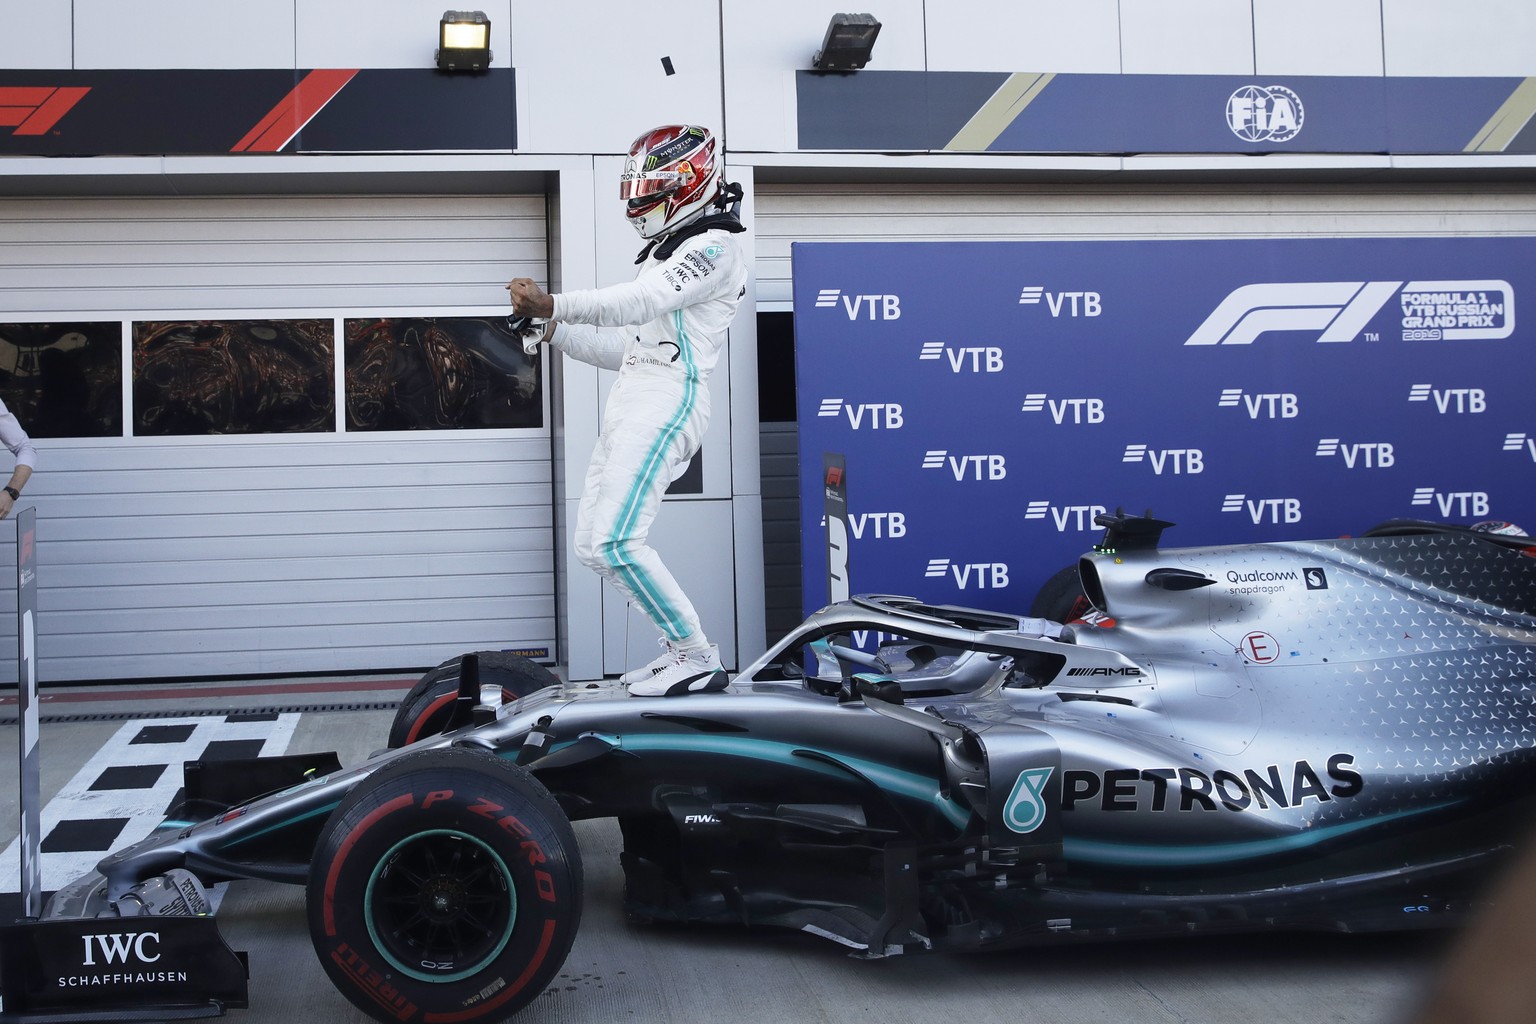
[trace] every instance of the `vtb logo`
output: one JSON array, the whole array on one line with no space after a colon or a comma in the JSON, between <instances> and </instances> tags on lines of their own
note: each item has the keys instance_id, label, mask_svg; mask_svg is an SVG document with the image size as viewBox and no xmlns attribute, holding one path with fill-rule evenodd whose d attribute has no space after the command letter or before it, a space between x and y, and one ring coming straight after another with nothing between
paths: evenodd
<instances>
[{"instance_id":1,"label":"vtb logo","mask_svg":"<svg viewBox=\"0 0 1536 1024\"><path fill-rule=\"evenodd\" d=\"M90 87L0 87L0 127L11 127L13 136L40 136L46 134L90 91Z\"/></svg>"},{"instance_id":2,"label":"vtb logo","mask_svg":"<svg viewBox=\"0 0 1536 1024\"><path fill-rule=\"evenodd\" d=\"M840 289L819 289L815 304L817 308L837 308L840 304L850 320L860 319L861 314L868 320L893 320L901 318L900 297L894 294L870 294L858 295L841 293Z\"/></svg>"}]
</instances>

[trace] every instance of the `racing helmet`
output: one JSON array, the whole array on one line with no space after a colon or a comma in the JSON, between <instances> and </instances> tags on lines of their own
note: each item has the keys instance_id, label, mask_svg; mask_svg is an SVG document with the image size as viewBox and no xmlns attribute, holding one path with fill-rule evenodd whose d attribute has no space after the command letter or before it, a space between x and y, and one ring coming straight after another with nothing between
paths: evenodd
<instances>
[{"instance_id":1,"label":"racing helmet","mask_svg":"<svg viewBox=\"0 0 1536 1024\"><path fill-rule=\"evenodd\" d=\"M690 125L668 125L653 129L639 136L631 145L620 183L620 198L626 201L626 216L643 239L654 239L671 232L700 216L715 198L719 190L720 172L714 136L707 128Z\"/></svg>"}]
</instances>

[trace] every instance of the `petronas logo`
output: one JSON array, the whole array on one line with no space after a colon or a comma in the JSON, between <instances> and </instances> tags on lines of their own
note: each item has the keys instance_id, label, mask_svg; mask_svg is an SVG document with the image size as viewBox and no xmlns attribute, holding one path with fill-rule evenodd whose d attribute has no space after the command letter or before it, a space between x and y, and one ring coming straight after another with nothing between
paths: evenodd
<instances>
[{"instance_id":1,"label":"petronas logo","mask_svg":"<svg viewBox=\"0 0 1536 1024\"><path fill-rule=\"evenodd\" d=\"M1017 833L1026 834L1035 831L1045 820L1047 807L1042 793L1054 768L1047 767L1023 770L1019 775L1004 809L1004 822L1009 829Z\"/></svg>"}]
</instances>

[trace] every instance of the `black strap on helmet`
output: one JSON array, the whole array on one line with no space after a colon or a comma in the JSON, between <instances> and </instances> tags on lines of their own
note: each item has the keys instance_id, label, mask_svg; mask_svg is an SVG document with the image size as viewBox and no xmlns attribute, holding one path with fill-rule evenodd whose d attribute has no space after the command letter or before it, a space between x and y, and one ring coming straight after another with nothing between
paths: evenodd
<instances>
[{"instance_id":1,"label":"black strap on helmet","mask_svg":"<svg viewBox=\"0 0 1536 1024\"><path fill-rule=\"evenodd\" d=\"M740 220L739 209L745 191L738 183L722 183L719 194L712 204L721 211L703 216L667 235L650 241L636 258L635 265L643 263L655 252L656 259L665 260L686 240L706 231L718 229L733 233L746 231Z\"/></svg>"}]
</instances>

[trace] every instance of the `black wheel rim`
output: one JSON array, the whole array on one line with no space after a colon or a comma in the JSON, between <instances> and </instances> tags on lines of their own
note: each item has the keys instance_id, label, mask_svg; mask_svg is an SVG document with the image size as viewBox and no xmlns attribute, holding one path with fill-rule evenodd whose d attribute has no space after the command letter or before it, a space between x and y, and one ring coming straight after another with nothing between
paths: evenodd
<instances>
[{"instance_id":1,"label":"black wheel rim","mask_svg":"<svg viewBox=\"0 0 1536 1024\"><path fill-rule=\"evenodd\" d=\"M418 980L442 983L457 981L475 974L502 952L511 936L517 918L517 899L510 871L495 850L475 837L455 830L432 830L412 835L396 844L376 863L364 895L364 912L368 930L375 947L398 971Z\"/></svg>"}]
</instances>

